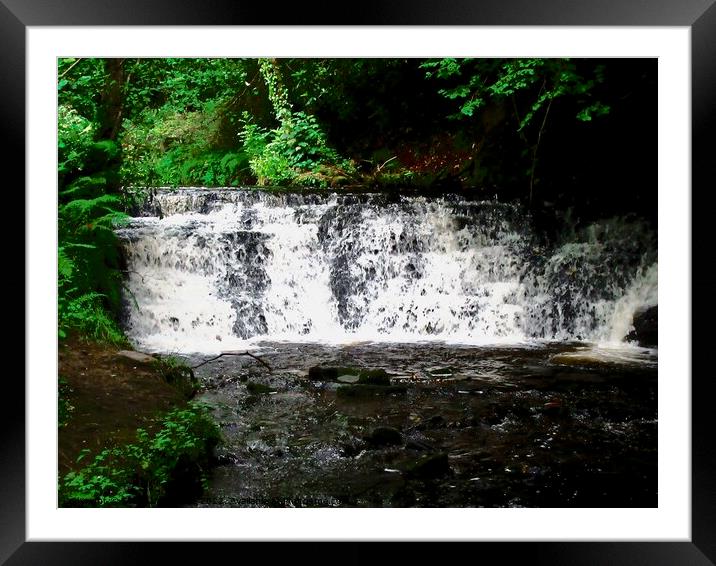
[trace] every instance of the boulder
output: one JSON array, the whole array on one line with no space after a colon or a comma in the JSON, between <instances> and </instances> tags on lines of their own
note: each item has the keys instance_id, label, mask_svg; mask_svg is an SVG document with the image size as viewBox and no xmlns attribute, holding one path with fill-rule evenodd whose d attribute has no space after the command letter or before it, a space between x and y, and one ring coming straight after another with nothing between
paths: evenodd
<instances>
[{"instance_id":1,"label":"boulder","mask_svg":"<svg viewBox=\"0 0 716 566\"><path fill-rule=\"evenodd\" d=\"M652 306L635 314L633 320L633 325L634 329L624 338L628 341L636 342L643 347L657 347L658 343L658 306Z\"/></svg>"}]
</instances>

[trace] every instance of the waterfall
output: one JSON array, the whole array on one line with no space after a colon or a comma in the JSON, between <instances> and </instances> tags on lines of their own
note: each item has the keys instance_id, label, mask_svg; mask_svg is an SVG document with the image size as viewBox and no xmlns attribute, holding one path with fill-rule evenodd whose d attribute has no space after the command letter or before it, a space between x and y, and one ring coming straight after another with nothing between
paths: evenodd
<instances>
[{"instance_id":1,"label":"waterfall","mask_svg":"<svg viewBox=\"0 0 716 566\"><path fill-rule=\"evenodd\" d=\"M654 254L653 235L625 224L594 225L570 241L547 245L534 234L529 217L516 204L480 202L453 195L435 198L370 194L272 192L244 189L183 189L158 191L139 216L117 231L123 244L128 273L124 324L128 337L139 347L156 351L213 352L245 346L247 341L266 340L348 342L357 340L404 341L438 340L474 344L521 343L536 340L618 341L628 332L634 310L656 301L656 263L650 259Z\"/></svg>"}]
</instances>

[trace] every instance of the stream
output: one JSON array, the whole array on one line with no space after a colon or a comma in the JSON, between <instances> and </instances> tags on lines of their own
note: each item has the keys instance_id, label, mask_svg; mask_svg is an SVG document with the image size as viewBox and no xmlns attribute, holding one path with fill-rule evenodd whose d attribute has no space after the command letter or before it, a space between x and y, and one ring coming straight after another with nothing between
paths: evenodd
<instances>
[{"instance_id":1,"label":"stream","mask_svg":"<svg viewBox=\"0 0 716 566\"><path fill-rule=\"evenodd\" d=\"M201 398L212 406L225 438L210 489L199 506L284 507L414 507L648 507L657 505L657 376L654 350L602 351L576 344L492 348L454 345L359 343L341 346L309 344L263 343L256 353L272 367L272 373L249 357L224 357L197 370L207 389ZM386 368L392 385L383 392L377 387L355 396L341 395L339 389L355 387L330 380L310 380L305 370L316 365Z\"/></svg>"},{"instance_id":2,"label":"stream","mask_svg":"<svg viewBox=\"0 0 716 566\"><path fill-rule=\"evenodd\" d=\"M196 368L203 386L200 398L210 406L224 437L208 489L196 507L657 507L657 348L643 348L627 340L635 315L658 303L655 232L636 218L615 218L568 231L549 242L534 229L529 215L517 205L450 195L440 197L190 188L155 191L127 226L118 230L128 270L123 327L137 350L178 356L194 366L225 351L249 352L270 366L270 370L249 355L226 355Z\"/></svg>"}]
</instances>

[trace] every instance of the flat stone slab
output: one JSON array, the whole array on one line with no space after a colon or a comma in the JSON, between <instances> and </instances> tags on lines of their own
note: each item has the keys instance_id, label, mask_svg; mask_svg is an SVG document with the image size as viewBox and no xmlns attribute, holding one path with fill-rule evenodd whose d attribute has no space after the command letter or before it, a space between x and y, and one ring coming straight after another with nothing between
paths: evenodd
<instances>
[{"instance_id":1,"label":"flat stone slab","mask_svg":"<svg viewBox=\"0 0 716 566\"><path fill-rule=\"evenodd\" d=\"M126 350L122 350L116 353L119 356L124 357L136 362L143 363L149 363L156 362L157 358L147 354L141 352Z\"/></svg>"}]
</instances>

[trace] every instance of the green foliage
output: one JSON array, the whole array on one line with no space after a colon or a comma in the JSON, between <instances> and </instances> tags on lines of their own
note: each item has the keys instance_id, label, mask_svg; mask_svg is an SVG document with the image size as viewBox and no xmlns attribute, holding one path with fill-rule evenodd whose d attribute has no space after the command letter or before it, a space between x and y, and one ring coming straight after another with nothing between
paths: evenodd
<instances>
[{"instance_id":1,"label":"green foliage","mask_svg":"<svg viewBox=\"0 0 716 566\"><path fill-rule=\"evenodd\" d=\"M58 234L58 336L63 339L73 328L97 340L121 343L126 342L111 313L118 312L121 301L118 245L113 229L125 222L127 215L123 210L123 200L119 195L109 194L116 165L120 157L119 146L110 140L95 140L97 125L81 115L73 108L61 104L58 114L58 159L59 167Z\"/></svg>"},{"instance_id":2,"label":"green foliage","mask_svg":"<svg viewBox=\"0 0 716 566\"><path fill-rule=\"evenodd\" d=\"M259 69L268 89L268 97L273 107L276 118L283 126L285 122L290 122L292 118L291 106L288 99L288 94L284 85L281 71L277 60L264 58L259 60Z\"/></svg>"},{"instance_id":3,"label":"green foliage","mask_svg":"<svg viewBox=\"0 0 716 566\"><path fill-rule=\"evenodd\" d=\"M129 507L144 506L155 507L176 501L183 489L194 489L195 494L206 488L212 450L220 440L219 431L203 405L193 403L182 409L175 409L164 416L158 431L153 436L143 429L138 429L136 443L101 450L83 469L67 473L59 483L60 507ZM78 462L89 456L89 451L83 451Z\"/></svg>"},{"instance_id":4,"label":"green foliage","mask_svg":"<svg viewBox=\"0 0 716 566\"><path fill-rule=\"evenodd\" d=\"M93 121L93 126L97 126L94 121L98 113L100 98L98 94L102 92L106 79L104 72L104 60L95 58L59 58L58 63L58 96L60 108L64 107L72 109L85 119ZM63 121L61 116L59 122Z\"/></svg>"},{"instance_id":5,"label":"green foliage","mask_svg":"<svg viewBox=\"0 0 716 566\"><path fill-rule=\"evenodd\" d=\"M133 471L129 468L125 468L116 464L124 457L123 450L115 448L103 450L94 458L90 464L78 472L70 472L62 478L59 488L59 507L110 507L127 506L140 495L140 489L133 480ZM81 458L89 454L89 449L82 453Z\"/></svg>"},{"instance_id":6,"label":"green foliage","mask_svg":"<svg viewBox=\"0 0 716 566\"><path fill-rule=\"evenodd\" d=\"M58 173L62 176L74 171L82 171L88 159L96 130L96 124L81 115L72 107L60 105L58 109Z\"/></svg>"},{"instance_id":7,"label":"green foliage","mask_svg":"<svg viewBox=\"0 0 716 566\"><path fill-rule=\"evenodd\" d=\"M200 111L207 102L231 99L236 95L237 87L246 83L249 70L253 62L240 59L216 58L212 59L204 58L167 58L165 59L128 59L126 66L132 78L126 89L126 100L127 116L132 123L139 115L147 110L167 109L173 112L189 112Z\"/></svg>"},{"instance_id":8,"label":"green foliage","mask_svg":"<svg viewBox=\"0 0 716 566\"><path fill-rule=\"evenodd\" d=\"M113 228L122 223L128 215L114 208L120 205L120 199L112 195L102 195L95 198L71 200L59 207L58 288L58 331L61 338L65 337L70 329L76 329L97 340L120 344L126 342L121 331L110 313L118 311L121 303L121 279L116 267L119 261L117 243Z\"/></svg>"},{"instance_id":9,"label":"green foliage","mask_svg":"<svg viewBox=\"0 0 716 566\"><path fill-rule=\"evenodd\" d=\"M118 344L126 344L126 338L114 319L109 316L103 303L104 295L97 293L87 293L68 298L61 289L58 302L59 317L58 322L58 334L60 338L65 338L71 329L77 330L96 341Z\"/></svg>"},{"instance_id":10,"label":"green foliage","mask_svg":"<svg viewBox=\"0 0 716 566\"><path fill-rule=\"evenodd\" d=\"M282 124L276 129L266 130L257 125L247 121L240 135L244 151L249 157L249 164L260 185L272 184L277 185L288 184L295 180L303 173L320 173L323 168L336 168L349 174L355 171L350 161L340 158L337 152L327 144L326 137L315 117L299 110L284 117ZM319 176L303 175L304 183L325 186L327 182Z\"/></svg>"},{"instance_id":11,"label":"green foliage","mask_svg":"<svg viewBox=\"0 0 716 566\"><path fill-rule=\"evenodd\" d=\"M426 70L426 77L445 80L451 85L438 90L443 96L460 104L458 113L451 115L456 119L471 117L490 100L512 99L516 106L516 97L528 106L523 115L518 117L518 130L522 130L532 123L536 115L543 111L550 101L567 96L575 98L580 108L576 115L577 119L584 121L591 120L593 116L606 115L609 111L609 106L593 99L592 92L596 84L604 81L603 67L597 66L591 78L578 71L576 63L569 59L546 59L542 58L520 59L495 59L481 60L468 58L459 60L451 58L437 60L428 60L420 66Z\"/></svg>"},{"instance_id":12,"label":"green foliage","mask_svg":"<svg viewBox=\"0 0 716 566\"><path fill-rule=\"evenodd\" d=\"M225 114L227 109L220 103L203 104L202 111L177 112L169 108L158 110L147 110L138 117L136 122L126 121L122 139L124 157L121 174L127 183L140 186L186 186L190 185L213 186L238 186L248 170L248 159L245 153L227 144L226 139L235 139L236 133Z\"/></svg>"}]
</instances>

